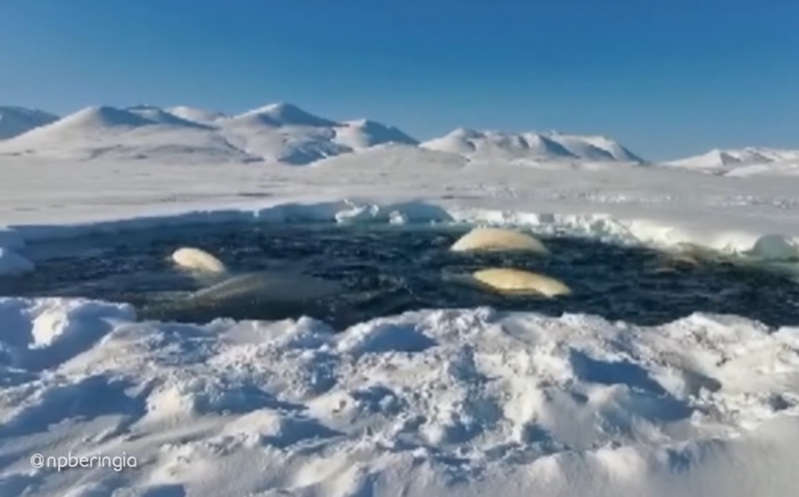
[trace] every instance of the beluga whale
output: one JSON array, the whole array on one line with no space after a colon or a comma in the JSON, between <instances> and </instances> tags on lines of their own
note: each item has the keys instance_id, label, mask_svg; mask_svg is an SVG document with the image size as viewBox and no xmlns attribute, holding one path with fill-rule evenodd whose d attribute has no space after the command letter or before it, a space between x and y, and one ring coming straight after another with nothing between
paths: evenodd
<instances>
[{"instance_id":1,"label":"beluga whale","mask_svg":"<svg viewBox=\"0 0 799 497\"><path fill-rule=\"evenodd\" d=\"M525 251L540 255L549 255L549 251L542 242L530 235L507 229L497 228L478 227L473 229L459 239L452 245L451 250L456 252L473 251Z\"/></svg>"},{"instance_id":2,"label":"beluga whale","mask_svg":"<svg viewBox=\"0 0 799 497\"><path fill-rule=\"evenodd\" d=\"M233 317L244 308L258 308L260 314L277 318L304 312L308 306L317 300L333 295L340 290L340 286L332 281L303 274L299 271L285 270L247 272L234 274L215 256L201 249L190 247L184 247L175 251L171 257L178 268L190 271L201 285L198 290L189 292L177 292L166 302L147 308L144 314L150 317L188 319L199 317L213 318L229 314Z\"/></svg>"},{"instance_id":3,"label":"beluga whale","mask_svg":"<svg viewBox=\"0 0 799 497\"><path fill-rule=\"evenodd\" d=\"M539 295L549 298L571 294L571 290L566 284L556 279L540 274L523 270L510 268L489 268L474 272L472 276L476 282L482 286L501 293L529 295Z\"/></svg>"},{"instance_id":4,"label":"beluga whale","mask_svg":"<svg viewBox=\"0 0 799 497\"><path fill-rule=\"evenodd\" d=\"M194 271L205 273L218 274L225 273L227 270L225 266L219 259L202 249L190 247L182 247L173 252L171 258L176 265L182 268Z\"/></svg>"}]
</instances>

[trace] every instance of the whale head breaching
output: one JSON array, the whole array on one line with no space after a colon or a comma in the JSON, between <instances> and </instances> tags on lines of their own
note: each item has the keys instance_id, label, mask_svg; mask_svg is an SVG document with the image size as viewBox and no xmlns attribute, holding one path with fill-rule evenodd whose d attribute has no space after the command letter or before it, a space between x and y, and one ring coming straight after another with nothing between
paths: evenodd
<instances>
[{"instance_id":1,"label":"whale head breaching","mask_svg":"<svg viewBox=\"0 0 799 497\"><path fill-rule=\"evenodd\" d=\"M474 272L472 276L479 283L493 290L504 293L523 294L538 294L549 298L571 294L570 288L559 280L543 275L518 269L502 268L491 268Z\"/></svg>"},{"instance_id":2,"label":"whale head breaching","mask_svg":"<svg viewBox=\"0 0 799 497\"><path fill-rule=\"evenodd\" d=\"M539 240L529 235L506 229L494 228L475 228L455 242L451 248L454 251L475 251L479 250L488 251L527 251L542 255L548 255L549 251Z\"/></svg>"},{"instance_id":3,"label":"whale head breaching","mask_svg":"<svg viewBox=\"0 0 799 497\"><path fill-rule=\"evenodd\" d=\"M218 259L209 253L197 248L186 247L177 249L171 256L172 260L180 267L191 270L206 273L221 274L227 271L225 265Z\"/></svg>"}]
</instances>

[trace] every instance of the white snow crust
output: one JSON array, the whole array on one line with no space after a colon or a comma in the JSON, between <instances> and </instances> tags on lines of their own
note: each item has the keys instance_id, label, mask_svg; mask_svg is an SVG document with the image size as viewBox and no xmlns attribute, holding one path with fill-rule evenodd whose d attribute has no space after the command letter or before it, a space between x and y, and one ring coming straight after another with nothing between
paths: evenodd
<instances>
[{"instance_id":1,"label":"white snow crust","mask_svg":"<svg viewBox=\"0 0 799 497\"><path fill-rule=\"evenodd\" d=\"M3 462L0 484L1 495L169 495L216 496L273 495L316 496L394 495L550 495L554 496L789 495L796 483L793 455L799 438L799 329L772 329L742 318L697 314L659 327L639 327L579 314L552 318L529 313L499 313L486 308L413 312L366 322L336 333L323 323L306 318L274 322L237 322L221 319L203 326L136 321L129 307L82 300L0 298L0 318L5 326L0 345L4 383L0 393L0 452ZM79 454L124 453L138 457L138 468L118 473L108 469L62 471L31 470L28 454L58 455L69 450Z\"/></svg>"}]
</instances>

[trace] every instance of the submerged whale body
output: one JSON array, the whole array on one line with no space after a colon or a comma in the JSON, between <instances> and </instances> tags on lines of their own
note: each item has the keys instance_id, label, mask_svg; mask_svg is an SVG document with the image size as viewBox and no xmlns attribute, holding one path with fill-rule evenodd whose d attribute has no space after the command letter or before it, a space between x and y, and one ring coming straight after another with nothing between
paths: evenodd
<instances>
[{"instance_id":1,"label":"submerged whale body","mask_svg":"<svg viewBox=\"0 0 799 497\"><path fill-rule=\"evenodd\" d=\"M206 251L191 247L183 247L172 253L172 259L180 268L189 270L202 287L194 292L165 292L163 300L155 305L147 306L143 311L143 315L157 319L175 319L180 320L213 319L222 315L231 317L252 312L253 307L257 307L260 313L276 318L283 318L299 312L303 313L319 299L331 296L340 290L340 286L330 281L305 275L298 272L283 271L277 272L267 271L231 274L221 261Z\"/></svg>"},{"instance_id":2,"label":"submerged whale body","mask_svg":"<svg viewBox=\"0 0 799 497\"><path fill-rule=\"evenodd\" d=\"M311 300L328 296L339 290L339 285L327 280L295 273L264 272L248 273L231 277L211 286L194 292L188 299L194 301L229 301L246 298L251 299L263 299L275 302L294 302Z\"/></svg>"},{"instance_id":3,"label":"submerged whale body","mask_svg":"<svg viewBox=\"0 0 799 497\"><path fill-rule=\"evenodd\" d=\"M312 314L324 308L323 299L340 292L340 286L330 281L296 273L255 272L226 277L219 282L190 293L177 292L155 304L142 309L142 315L148 319L171 320L194 322L217 319L221 316L242 319L256 312L265 319L282 319L300 314Z\"/></svg>"},{"instance_id":4,"label":"submerged whale body","mask_svg":"<svg viewBox=\"0 0 799 497\"><path fill-rule=\"evenodd\" d=\"M451 248L454 251L475 251L479 250L490 251L500 251L504 250L513 251L528 251L542 255L548 255L549 251L539 240L529 235L506 229L494 228L475 228L455 242Z\"/></svg>"},{"instance_id":5,"label":"submerged whale body","mask_svg":"<svg viewBox=\"0 0 799 497\"><path fill-rule=\"evenodd\" d=\"M506 293L527 294L539 294L550 298L571 293L570 288L559 280L543 275L523 270L504 268L491 268L474 272L472 276L479 283L494 290Z\"/></svg>"},{"instance_id":6,"label":"submerged whale body","mask_svg":"<svg viewBox=\"0 0 799 497\"><path fill-rule=\"evenodd\" d=\"M172 255L172 260L180 267L191 270L208 273L222 273L226 272L226 267L221 261L209 253L197 248L186 247L176 250Z\"/></svg>"}]
</instances>

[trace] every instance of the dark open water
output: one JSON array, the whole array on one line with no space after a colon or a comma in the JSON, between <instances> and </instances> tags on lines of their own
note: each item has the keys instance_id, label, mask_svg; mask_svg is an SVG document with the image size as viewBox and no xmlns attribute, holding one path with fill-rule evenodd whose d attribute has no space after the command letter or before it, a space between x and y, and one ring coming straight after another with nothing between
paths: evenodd
<instances>
[{"instance_id":1,"label":"dark open water","mask_svg":"<svg viewBox=\"0 0 799 497\"><path fill-rule=\"evenodd\" d=\"M203 322L222 316L243 319L272 319L309 315L341 327L372 318L414 309L489 306L499 309L536 311L552 315L568 312L590 313L639 324L656 324L671 321L695 311L739 314L773 325L799 325L799 285L781 276L717 261L700 261L699 266L674 260L653 250L610 245L584 239L564 238L543 239L554 255L548 258L522 253L453 254L447 248L469 228L453 227L298 225L240 225L170 228L119 235L96 235L70 240L30 245L28 253L38 263L36 272L19 278L0 278L0 295L35 296L80 296L136 304L141 318ZM279 284L259 294L198 305L187 304L188 293L213 283L199 280L175 268L168 257L179 246L196 246L217 255L235 275L259 270L282 275ZM499 295L458 281L457 277L481 268L498 266L528 269L560 279L573 288L573 295L550 300L536 297ZM320 298L300 299L314 283L285 276L294 274L315 277L336 283L339 289Z\"/></svg>"}]
</instances>

